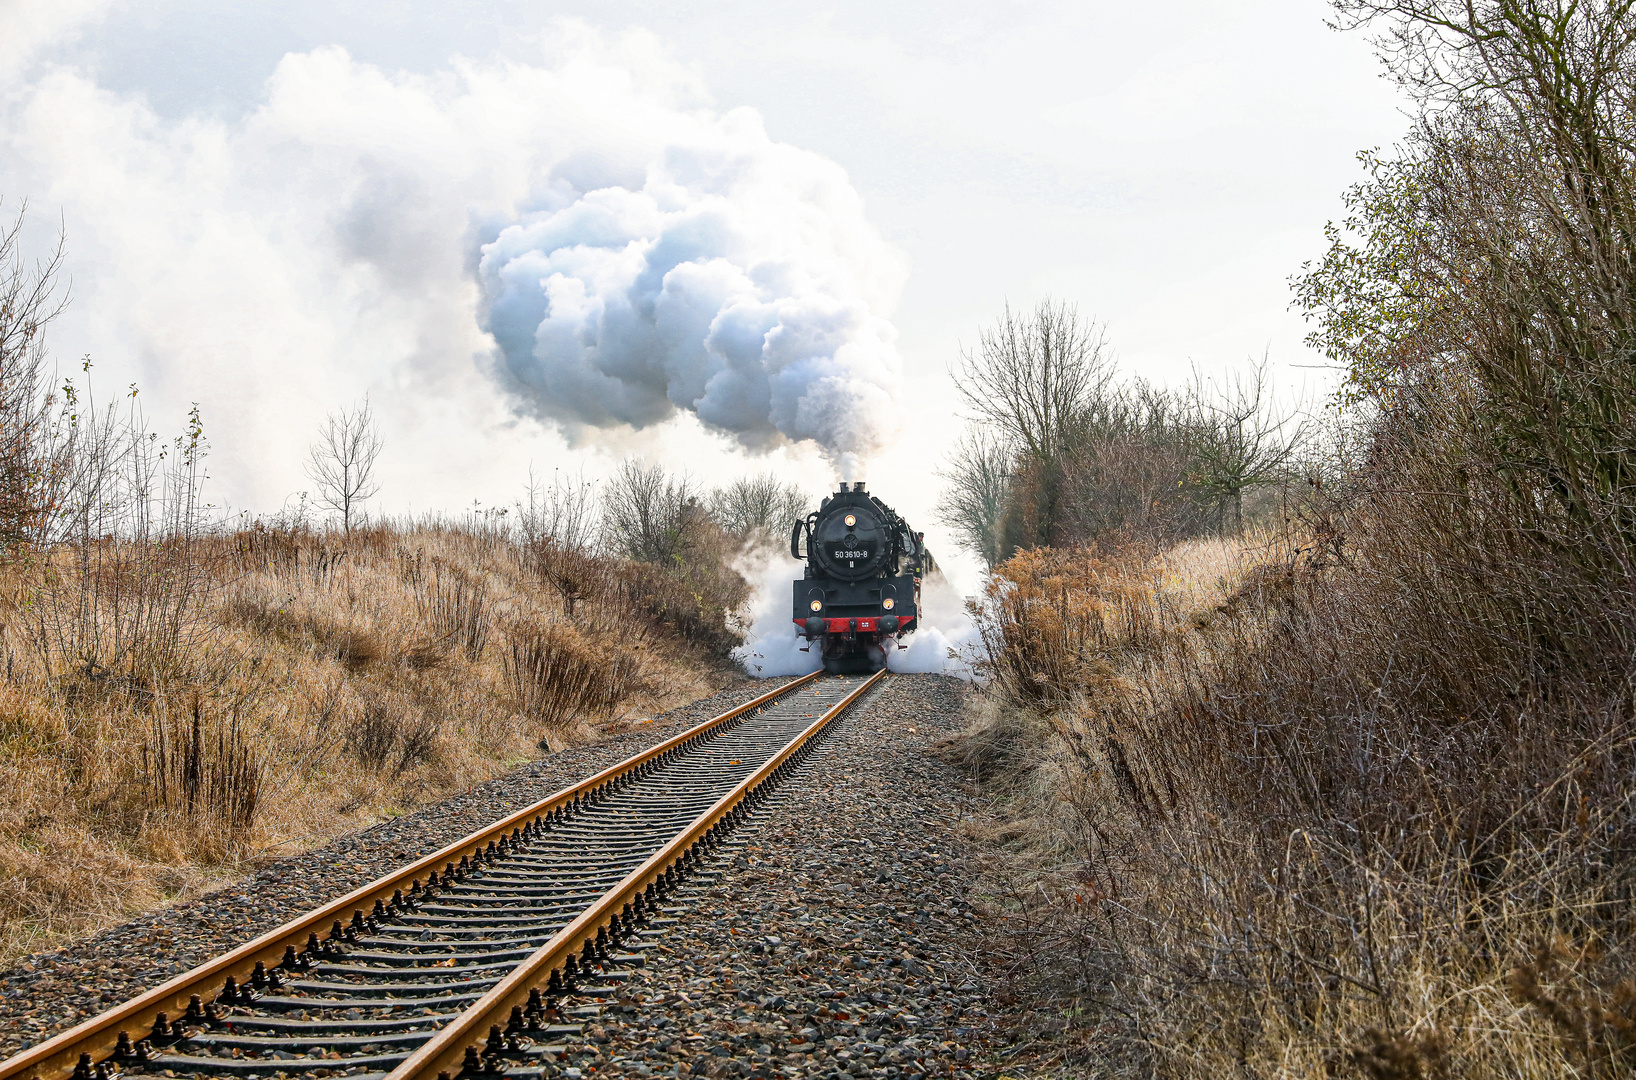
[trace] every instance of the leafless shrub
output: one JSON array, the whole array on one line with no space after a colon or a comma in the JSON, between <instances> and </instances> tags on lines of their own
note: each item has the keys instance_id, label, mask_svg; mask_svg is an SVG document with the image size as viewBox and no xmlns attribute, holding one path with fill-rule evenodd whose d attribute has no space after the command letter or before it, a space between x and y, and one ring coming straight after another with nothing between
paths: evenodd
<instances>
[{"instance_id":1,"label":"leafless shrub","mask_svg":"<svg viewBox=\"0 0 1636 1080\"><path fill-rule=\"evenodd\" d=\"M765 472L751 477L743 477L711 492L708 500L709 510L717 523L741 544L773 544L788 537L795 522L807 514L809 501L799 488L781 482L774 473Z\"/></svg>"},{"instance_id":2,"label":"leafless shrub","mask_svg":"<svg viewBox=\"0 0 1636 1080\"><path fill-rule=\"evenodd\" d=\"M23 252L21 240L27 206L22 207L11 221L0 226L0 553L13 558L45 535L57 509L65 467L62 444L53 429L58 401L47 384L44 331L67 303L56 282L64 254L62 240L46 257L30 265Z\"/></svg>"},{"instance_id":3,"label":"leafless shrub","mask_svg":"<svg viewBox=\"0 0 1636 1080\"><path fill-rule=\"evenodd\" d=\"M605 601L619 611L640 611L649 624L670 630L676 638L721 658L742 641L741 634L729 625L728 615L746 600L749 586L730 565L743 542L729 534L710 516L690 478L668 474L662 467L628 459L604 489L604 519L610 550L625 557L606 563L607 577L600 583ZM575 562L544 548L539 554L574 572Z\"/></svg>"},{"instance_id":4,"label":"leafless shrub","mask_svg":"<svg viewBox=\"0 0 1636 1080\"><path fill-rule=\"evenodd\" d=\"M555 470L549 487L536 480L531 469L526 492L527 501L517 503L517 516L523 542L529 548L548 543L557 550L582 555L594 554L601 536L602 527L595 485L581 474L571 478Z\"/></svg>"},{"instance_id":5,"label":"leafless shrub","mask_svg":"<svg viewBox=\"0 0 1636 1080\"><path fill-rule=\"evenodd\" d=\"M687 475L671 475L659 464L648 465L629 458L621 464L604 489L604 526L610 547L619 554L636 561L671 567L686 562L690 551L707 537L714 524L701 500L702 493Z\"/></svg>"},{"instance_id":6,"label":"leafless shrub","mask_svg":"<svg viewBox=\"0 0 1636 1080\"><path fill-rule=\"evenodd\" d=\"M206 445L198 412L192 412L187 433L165 448L149 433L134 405L123 416L112 407L99 410L92 399L69 383L64 389L62 455L68 470L52 530L57 549L45 556L25 608L27 635L46 666L100 681L114 675L131 683L184 676L209 629L203 612L218 576L212 565L223 553L205 540L205 510L200 489Z\"/></svg>"},{"instance_id":7,"label":"leafless shrub","mask_svg":"<svg viewBox=\"0 0 1636 1080\"><path fill-rule=\"evenodd\" d=\"M530 570L553 588L560 597L564 613L571 617L575 615L581 601L604 599L610 592L614 578L611 561L582 549L560 544L550 537L543 537L530 544L524 554Z\"/></svg>"},{"instance_id":8,"label":"leafless shrub","mask_svg":"<svg viewBox=\"0 0 1636 1080\"><path fill-rule=\"evenodd\" d=\"M634 654L628 649L599 650L592 645L578 628L565 622L514 625L506 633L508 649L502 664L508 686L523 713L552 725L564 725L581 716L608 713L638 686L639 670Z\"/></svg>"},{"instance_id":9,"label":"leafless shrub","mask_svg":"<svg viewBox=\"0 0 1636 1080\"><path fill-rule=\"evenodd\" d=\"M670 632L674 637L715 657L725 657L743 638L728 622L728 614L739 609L749 598L749 586L730 565L737 546L717 531L713 536L706 534L691 560L671 569L644 563L625 563L616 569L610 594L613 610L640 612L647 625Z\"/></svg>"},{"instance_id":10,"label":"leafless shrub","mask_svg":"<svg viewBox=\"0 0 1636 1080\"><path fill-rule=\"evenodd\" d=\"M437 759L438 742L444 723L444 711L421 691L406 692L381 691L366 695L357 711L345 724L344 739L346 749L368 771L397 778Z\"/></svg>"},{"instance_id":11,"label":"leafless shrub","mask_svg":"<svg viewBox=\"0 0 1636 1080\"><path fill-rule=\"evenodd\" d=\"M1201 449L1211 442L1212 430L1195 394L1162 391L1137 380L1109 388L1085 415L1062 468L1060 544L1150 543L1198 535L1221 524L1220 495L1200 482L1209 474L1201 467ZM1014 485L1019 496L1028 496L1039 482L1037 470L1023 468ZM1010 515L1013 519L1030 505L1027 497L1014 497Z\"/></svg>"},{"instance_id":12,"label":"leafless shrub","mask_svg":"<svg viewBox=\"0 0 1636 1080\"><path fill-rule=\"evenodd\" d=\"M347 729L347 745L363 765L378 770L386 763L399 740L398 721L385 701L368 701Z\"/></svg>"},{"instance_id":13,"label":"leafless shrub","mask_svg":"<svg viewBox=\"0 0 1636 1080\"><path fill-rule=\"evenodd\" d=\"M399 776L421 765L427 764L435 759L437 740L442 726L438 717L429 709L423 709L419 717L404 727L400 732L397 760L393 770L393 776Z\"/></svg>"},{"instance_id":14,"label":"leafless shrub","mask_svg":"<svg viewBox=\"0 0 1636 1080\"><path fill-rule=\"evenodd\" d=\"M215 814L228 829L246 830L255 822L264 780L262 759L237 715L206 722L203 697L196 691L188 696L188 720L180 726L163 710L154 711L150 736L141 748L140 778L147 786L149 804L194 815Z\"/></svg>"},{"instance_id":15,"label":"leafless shrub","mask_svg":"<svg viewBox=\"0 0 1636 1080\"><path fill-rule=\"evenodd\" d=\"M415 582L415 594L418 613L436 637L452 642L470 662L479 660L488 640L491 618L487 591L483 583L459 568L438 559L433 559L431 575L420 574Z\"/></svg>"}]
</instances>

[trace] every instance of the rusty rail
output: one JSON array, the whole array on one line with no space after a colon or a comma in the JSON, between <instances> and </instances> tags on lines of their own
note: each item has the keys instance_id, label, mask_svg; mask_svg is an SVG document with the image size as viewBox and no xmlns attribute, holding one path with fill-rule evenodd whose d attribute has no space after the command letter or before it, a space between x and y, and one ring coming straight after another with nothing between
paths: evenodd
<instances>
[{"instance_id":1,"label":"rusty rail","mask_svg":"<svg viewBox=\"0 0 1636 1080\"><path fill-rule=\"evenodd\" d=\"M810 739L885 676L884 669L863 682L818 718L782 749L646 861L523 962L494 987L390 1073L385 1080L450 1080L494 1045L515 1010L528 1006L534 994L571 960L591 951L601 934L648 888L688 857L689 851L769 778L780 772Z\"/></svg>"},{"instance_id":2,"label":"rusty rail","mask_svg":"<svg viewBox=\"0 0 1636 1080\"><path fill-rule=\"evenodd\" d=\"M398 893L413 891L442 864L445 872L512 834L522 826L556 810L576 804L649 763L818 678L817 672L794 680L666 740L575 785L558 792L401 869L356 890L91 1019L0 1062L0 1080L65 1080L87 1059L98 1062L115 1052L122 1032L139 1039L163 1012L174 1020L186 1014L194 995L208 1002L216 998L229 980L241 985L253 979L258 968L273 969L292 947L299 953L312 934L322 934L336 923L360 919L397 898Z\"/></svg>"}]
</instances>

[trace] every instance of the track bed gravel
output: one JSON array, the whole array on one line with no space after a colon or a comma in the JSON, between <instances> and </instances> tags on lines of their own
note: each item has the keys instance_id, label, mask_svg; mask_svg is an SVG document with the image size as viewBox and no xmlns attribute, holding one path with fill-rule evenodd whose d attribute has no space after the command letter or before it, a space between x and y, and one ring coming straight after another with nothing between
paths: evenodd
<instances>
[{"instance_id":1,"label":"track bed gravel","mask_svg":"<svg viewBox=\"0 0 1636 1080\"><path fill-rule=\"evenodd\" d=\"M56 951L37 954L0 975L0 1059L8 1056L357 887L677 733L789 680L742 681L715 695L665 713L627 733L545 757L416 812L343 837L310 852L280 860L227 887L96 934Z\"/></svg>"},{"instance_id":2,"label":"track bed gravel","mask_svg":"<svg viewBox=\"0 0 1636 1080\"><path fill-rule=\"evenodd\" d=\"M547 1071L565 1078L676 1076L915 1080L923 1077L1004 1075L1008 1019L992 1005L973 962L982 930L968 900L971 852L957 826L982 808L957 775L929 752L935 742L961 728L965 684L939 676L892 676L828 731L820 748L727 842L716 860L671 899L677 915L649 955ZM268 867L230 888L119 927L0 975L0 1054L9 1054L474 829L785 680L737 687L659 718L637 732L551 756L454 798Z\"/></svg>"},{"instance_id":3,"label":"track bed gravel","mask_svg":"<svg viewBox=\"0 0 1636 1080\"><path fill-rule=\"evenodd\" d=\"M952 771L928 753L932 743L959 728L963 684L940 676L894 676L833 727L819 751L734 839L713 870L718 879L687 886L673 902L687 911L660 941L654 963L635 971L624 995L566 1047L561 1076L858 1077L994 1076L1001 1072L1001 1029L969 957L979 929L967 902L966 845L955 825L976 808Z\"/></svg>"}]
</instances>

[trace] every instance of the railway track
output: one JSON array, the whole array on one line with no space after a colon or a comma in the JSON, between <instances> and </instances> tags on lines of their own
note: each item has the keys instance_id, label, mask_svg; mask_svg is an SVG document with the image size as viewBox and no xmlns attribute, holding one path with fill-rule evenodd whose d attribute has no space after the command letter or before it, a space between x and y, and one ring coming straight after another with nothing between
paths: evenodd
<instances>
[{"instance_id":1,"label":"railway track","mask_svg":"<svg viewBox=\"0 0 1636 1080\"><path fill-rule=\"evenodd\" d=\"M807 676L699 725L1 1063L0 1080L107 1080L120 1074L253 1080L340 1077L404 1080L553 1076L560 1072L561 1044L617 990L675 914L665 899L813 747L813 739L885 674L868 676Z\"/></svg>"}]
</instances>

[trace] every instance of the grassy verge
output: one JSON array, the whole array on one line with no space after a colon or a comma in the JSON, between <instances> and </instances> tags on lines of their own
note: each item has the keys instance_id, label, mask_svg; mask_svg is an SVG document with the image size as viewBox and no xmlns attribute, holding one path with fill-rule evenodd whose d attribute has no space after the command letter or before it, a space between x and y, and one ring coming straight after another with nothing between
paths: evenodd
<instances>
[{"instance_id":1,"label":"grassy verge","mask_svg":"<svg viewBox=\"0 0 1636 1080\"><path fill-rule=\"evenodd\" d=\"M999 568L990 600L991 678L966 734L943 749L991 794L992 815L971 828L991 846L993 965L1036 1018L1024 1033L1041 1074L1194 1077L1627 1076L1636 1028L1630 873L1632 734L1629 682L1598 659L1564 614L1597 590L1541 571L1561 562L1530 561L1528 537L1450 528L1442 543L1428 530L1450 519L1426 505L1410 515L1354 509L1346 536L1306 527L1298 540L1195 541L1164 551L1024 551ZM1521 595L1537 599L1530 627L1507 604Z\"/></svg>"},{"instance_id":2,"label":"grassy verge","mask_svg":"<svg viewBox=\"0 0 1636 1080\"><path fill-rule=\"evenodd\" d=\"M720 609L737 602L743 582L700 582L620 559L554 551L549 541L526 544L480 523L421 522L334 533L270 527L142 545L121 541L62 548L6 568L0 687L0 962L214 885L255 865L493 777L510 766L716 690L728 680Z\"/></svg>"}]
</instances>

